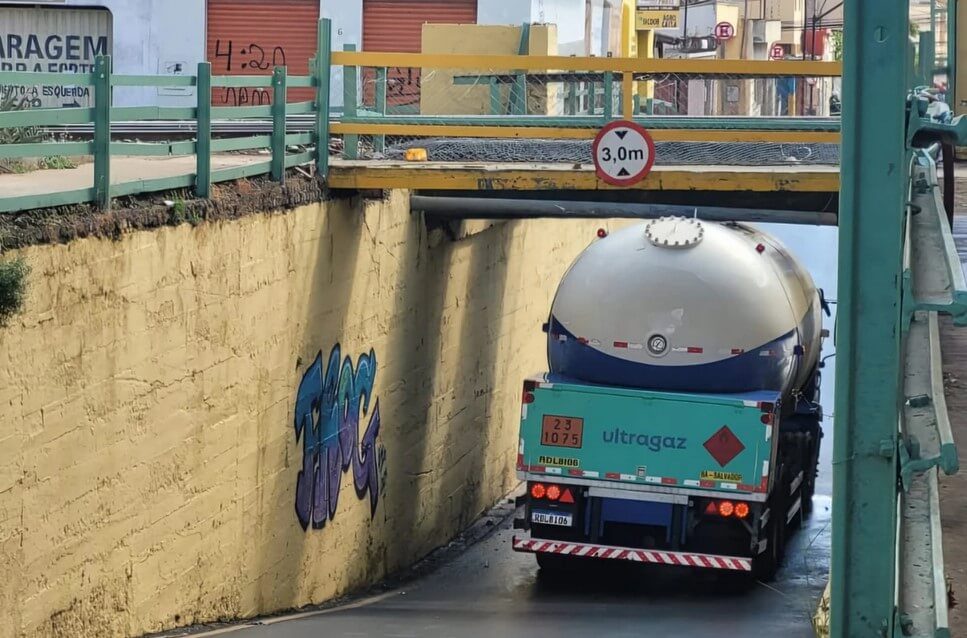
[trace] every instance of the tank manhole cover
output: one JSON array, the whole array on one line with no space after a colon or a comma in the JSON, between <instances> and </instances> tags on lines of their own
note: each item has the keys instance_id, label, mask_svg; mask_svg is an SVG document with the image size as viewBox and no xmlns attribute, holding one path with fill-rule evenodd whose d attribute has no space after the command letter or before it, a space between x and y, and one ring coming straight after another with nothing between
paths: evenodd
<instances>
[{"instance_id":1,"label":"tank manhole cover","mask_svg":"<svg viewBox=\"0 0 967 638\"><path fill-rule=\"evenodd\" d=\"M645 230L645 236L655 246L675 248L681 248L694 246L701 242L704 236L704 228L701 222L697 219L681 217L663 217L647 223Z\"/></svg>"}]
</instances>

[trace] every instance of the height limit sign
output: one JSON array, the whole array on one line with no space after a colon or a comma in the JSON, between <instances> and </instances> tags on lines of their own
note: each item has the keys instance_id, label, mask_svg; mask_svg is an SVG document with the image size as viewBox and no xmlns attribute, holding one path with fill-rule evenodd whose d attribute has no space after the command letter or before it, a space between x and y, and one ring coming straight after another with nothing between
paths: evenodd
<instances>
[{"instance_id":1,"label":"height limit sign","mask_svg":"<svg viewBox=\"0 0 967 638\"><path fill-rule=\"evenodd\" d=\"M616 121L607 125L599 132L594 141L592 151L595 166L598 177L607 183L616 186L630 186L644 179L652 169L655 159L655 145L649 133L639 125L628 121Z\"/></svg>"}]
</instances>

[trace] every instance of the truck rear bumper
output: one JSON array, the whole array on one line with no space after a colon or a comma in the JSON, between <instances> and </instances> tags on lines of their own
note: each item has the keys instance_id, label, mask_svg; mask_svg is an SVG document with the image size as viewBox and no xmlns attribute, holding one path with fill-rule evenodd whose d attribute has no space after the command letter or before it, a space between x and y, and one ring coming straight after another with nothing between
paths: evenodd
<instances>
[{"instance_id":1,"label":"truck rear bumper","mask_svg":"<svg viewBox=\"0 0 967 638\"><path fill-rule=\"evenodd\" d=\"M560 541L553 541L515 536L513 540L513 549L518 552L537 553L547 553L589 558L620 560L635 562L746 572L752 571L752 561L748 558L694 553L635 549L586 543L571 543Z\"/></svg>"}]
</instances>

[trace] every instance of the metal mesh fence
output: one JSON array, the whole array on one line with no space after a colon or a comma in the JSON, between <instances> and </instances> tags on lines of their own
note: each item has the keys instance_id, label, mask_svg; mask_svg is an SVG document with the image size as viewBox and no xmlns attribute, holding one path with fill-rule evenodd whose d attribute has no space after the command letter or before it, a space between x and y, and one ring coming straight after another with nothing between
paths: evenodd
<instances>
[{"instance_id":1,"label":"metal mesh fence","mask_svg":"<svg viewBox=\"0 0 967 638\"><path fill-rule=\"evenodd\" d=\"M635 117L651 130L695 131L684 141L662 141L658 134L657 163L671 165L778 165L790 163L833 164L838 162L838 147L833 143L716 142L702 137L702 131L746 130L772 132L832 132L838 131L838 79L827 77L781 77L771 76L635 73L629 82L622 73L594 71L540 71L391 68L347 68L346 101L341 121L354 128L332 147L337 156L349 159L404 160L408 149L424 148L430 162L504 162L591 163L591 133L610 119ZM555 139L572 137L563 130L586 129L583 139ZM372 134L368 125L384 125L385 134ZM555 129L555 134L541 135L535 128ZM466 127L491 127L492 136L485 130Z\"/></svg>"}]
</instances>

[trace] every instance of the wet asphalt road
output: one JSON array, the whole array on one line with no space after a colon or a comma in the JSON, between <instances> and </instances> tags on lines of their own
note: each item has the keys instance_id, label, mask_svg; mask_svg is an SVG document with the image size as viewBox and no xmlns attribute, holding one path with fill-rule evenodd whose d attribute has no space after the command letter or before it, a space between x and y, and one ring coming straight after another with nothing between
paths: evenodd
<instances>
[{"instance_id":1,"label":"wet asphalt road","mask_svg":"<svg viewBox=\"0 0 967 638\"><path fill-rule=\"evenodd\" d=\"M822 400L827 415L814 513L790 541L786 561L775 582L742 589L736 582L709 574L648 566L622 573L576 573L549 582L539 574L534 556L512 552L510 520L490 536L429 575L394 592L314 616L245 629L230 635L241 638L530 638L547 635L558 638L625 637L695 638L752 635L764 638L812 638L811 619L827 579L830 546L833 366L823 371ZM762 225L785 242L801 260L831 300L836 296L836 229ZM826 341L824 355L834 352L832 340ZM826 319L826 328L832 329L832 320Z\"/></svg>"},{"instance_id":2,"label":"wet asphalt road","mask_svg":"<svg viewBox=\"0 0 967 638\"><path fill-rule=\"evenodd\" d=\"M550 582L540 576L533 556L512 553L510 546L513 531L506 526L426 578L368 604L230 634L242 638L528 638L547 635L560 638L629 637L693 638L750 635L765 637L806 638L813 636L809 620L824 586L829 553L829 497L818 496L814 516L792 540L788 560L775 582L743 591L734 581L700 573L645 567L622 574L609 571L601 573L579 573Z\"/></svg>"}]
</instances>

